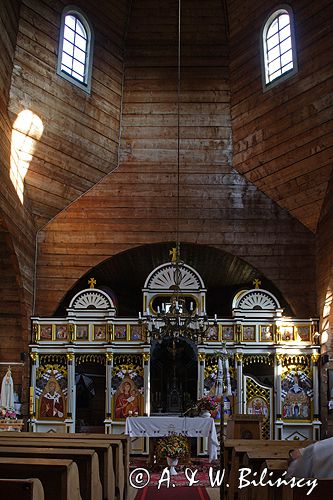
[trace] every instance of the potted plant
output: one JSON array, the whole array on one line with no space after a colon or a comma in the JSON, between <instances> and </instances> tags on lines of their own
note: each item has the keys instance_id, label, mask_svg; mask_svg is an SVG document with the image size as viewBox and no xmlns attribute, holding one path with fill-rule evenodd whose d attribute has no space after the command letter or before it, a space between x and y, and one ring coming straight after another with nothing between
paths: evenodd
<instances>
[{"instance_id":1,"label":"potted plant","mask_svg":"<svg viewBox=\"0 0 333 500\"><path fill-rule=\"evenodd\" d=\"M183 457L189 453L189 444L187 439L185 436L174 434L170 434L170 435L160 439L157 444L156 453L159 458L166 458L168 465L170 468L170 475L176 475L177 473L175 467L178 463L178 459Z\"/></svg>"},{"instance_id":2,"label":"potted plant","mask_svg":"<svg viewBox=\"0 0 333 500\"><path fill-rule=\"evenodd\" d=\"M197 410L199 414L199 416L204 417L210 417L212 411L216 411L218 409L218 405L219 403L211 396L205 396L203 397L197 401Z\"/></svg>"}]
</instances>

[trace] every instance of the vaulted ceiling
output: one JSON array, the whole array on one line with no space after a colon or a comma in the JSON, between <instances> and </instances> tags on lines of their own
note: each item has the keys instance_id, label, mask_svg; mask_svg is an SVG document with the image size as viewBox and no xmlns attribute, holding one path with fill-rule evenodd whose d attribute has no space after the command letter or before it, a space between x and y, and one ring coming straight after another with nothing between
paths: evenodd
<instances>
[{"instance_id":1,"label":"vaulted ceiling","mask_svg":"<svg viewBox=\"0 0 333 500\"><path fill-rule=\"evenodd\" d=\"M24 202L31 208L37 227L41 227L108 175L112 176L112 171L137 155L143 160L151 155L157 165L167 157L176 162L177 126L176 88L177 84L177 2L115 1L97 3L92 0L78 2L93 23L95 34L92 91L90 97L55 74L61 8L56 2L42 1L22 1L10 96L9 110L14 130L32 140L29 151L22 150L24 155L29 154L28 169L24 181ZM214 168L221 164L221 172L226 161L239 173L313 232L316 228L332 167L333 156L332 137L333 66L332 29L333 4L329 1L312 2L305 0L294 2L299 72L289 80L267 92L262 91L259 49L261 27L274 2L256 0L250 3L242 0L226 1L226 12L218 0L207 0L204 5L198 1L182 0L181 61L183 80L180 111L181 163L186 171L186 163L189 156L200 165L207 151L215 149ZM33 126L20 125L18 118L27 109L41 121L39 133ZM202 79L196 79L194 58L201 68L206 68L206 76L211 82L210 90L201 95ZM199 131L205 136L197 137L195 127L188 127L189 113L193 113L194 104L198 125L205 121L207 126ZM164 86L155 103L154 98L162 81ZM194 150L191 144L192 137L199 141ZM148 95L145 91L147 81L152 92ZM150 118L147 114L147 99L150 106ZM141 113L140 106L146 106L145 115ZM158 127L153 125L158 116Z\"/></svg>"}]
</instances>

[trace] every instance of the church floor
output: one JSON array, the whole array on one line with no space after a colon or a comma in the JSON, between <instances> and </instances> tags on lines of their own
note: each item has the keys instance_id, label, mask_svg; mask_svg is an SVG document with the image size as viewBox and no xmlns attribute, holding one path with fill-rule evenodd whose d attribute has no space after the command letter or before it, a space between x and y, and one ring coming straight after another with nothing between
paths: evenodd
<instances>
[{"instance_id":1,"label":"church floor","mask_svg":"<svg viewBox=\"0 0 333 500\"><path fill-rule=\"evenodd\" d=\"M207 459L192 459L190 464L184 465L180 465L176 467L178 474L173 476L162 475L165 465L160 466L155 464L152 468L147 465L147 459L140 457L131 458L130 465L131 483L140 486L147 484L144 488L136 488L130 485L128 497L128 500L147 500L155 498L162 500L166 500L170 499L175 500L179 499L184 500L190 499L197 500L217 500L219 497L219 488L212 488L209 476L209 470L212 466L214 471L218 468L218 463L210 464ZM191 476L195 479L195 483L189 487L189 480ZM193 472L187 471L187 477L185 473L186 466ZM142 477L136 476L142 472Z\"/></svg>"}]
</instances>

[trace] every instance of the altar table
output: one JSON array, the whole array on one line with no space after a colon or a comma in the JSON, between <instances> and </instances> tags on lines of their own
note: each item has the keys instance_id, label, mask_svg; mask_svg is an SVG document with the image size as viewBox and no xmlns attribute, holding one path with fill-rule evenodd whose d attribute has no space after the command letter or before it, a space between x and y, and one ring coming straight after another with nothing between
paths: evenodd
<instances>
[{"instance_id":1,"label":"altar table","mask_svg":"<svg viewBox=\"0 0 333 500\"><path fill-rule=\"evenodd\" d=\"M180 434L189 437L208 437L208 452L210 461L217 459L217 451L219 446L215 423L213 418L191 417L154 416L152 417L127 417L126 422L125 433L131 437L163 437L172 434Z\"/></svg>"}]
</instances>

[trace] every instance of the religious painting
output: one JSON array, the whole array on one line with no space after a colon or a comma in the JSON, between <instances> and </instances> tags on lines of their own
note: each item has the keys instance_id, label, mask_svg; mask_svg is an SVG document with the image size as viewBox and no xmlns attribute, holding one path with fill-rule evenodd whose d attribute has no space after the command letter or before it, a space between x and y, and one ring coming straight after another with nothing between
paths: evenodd
<instances>
[{"instance_id":1,"label":"religious painting","mask_svg":"<svg viewBox=\"0 0 333 500\"><path fill-rule=\"evenodd\" d=\"M114 328L114 340L126 340L127 338L127 325L115 325Z\"/></svg>"},{"instance_id":2,"label":"religious painting","mask_svg":"<svg viewBox=\"0 0 333 500\"><path fill-rule=\"evenodd\" d=\"M264 398L256 396L248 400L247 405L247 414L252 415L262 415L263 417L268 418L269 414L269 406L267 402Z\"/></svg>"},{"instance_id":3,"label":"religious painting","mask_svg":"<svg viewBox=\"0 0 333 500\"><path fill-rule=\"evenodd\" d=\"M83 341L88 340L89 336L89 325L87 324L83 325L77 325L76 328L76 340L81 340Z\"/></svg>"},{"instance_id":4,"label":"religious painting","mask_svg":"<svg viewBox=\"0 0 333 500\"><path fill-rule=\"evenodd\" d=\"M256 340L256 327L253 325L249 326L243 326L243 330L242 339L244 341L251 341L251 342Z\"/></svg>"},{"instance_id":5,"label":"religious painting","mask_svg":"<svg viewBox=\"0 0 333 500\"><path fill-rule=\"evenodd\" d=\"M56 325L56 340L67 340L68 338L68 325Z\"/></svg>"},{"instance_id":6,"label":"religious painting","mask_svg":"<svg viewBox=\"0 0 333 500\"><path fill-rule=\"evenodd\" d=\"M144 329L143 325L130 325L130 340L133 341L140 341L144 340Z\"/></svg>"},{"instance_id":7,"label":"religious painting","mask_svg":"<svg viewBox=\"0 0 333 500\"><path fill-rule=\"evenodd\" d=\"M310 341L311 326L309 325L300 325L302 326L297 326L297 332L298 336L301 341Z\"/></svg>"},{"instance_id":8,"label":"religious painting","mask_svg":"<svg viewBox=\"0 0 333 500\"><path fill-rule=\"evenodd\" d=\"M227 342L229 341L233 341L234 339L234 327L232 326L222 326L222 340Z\"/></svg>"},{"instance_id":9,"label":"religious painting","mask_svg":"<svg viewBox=\"0 0 333 500\"><path fill-rule=\"evenodd\" d=\"M106 325L94 325L94 340L100 340L105 341L107 337L107 333Z\"/></svg>"},{"instance_id":10,"label":"religious painting","mask_svg":"<svg viewBox=\"0 0 333 500\"><path fill-rule=\"evenodd\" d=\"M206 340L209 341L218 341L218 325L209 325L209 326L206 333Z\"/></svg>"},{"instance_id":11,"label":"religious painting","mask_svg":"<svg viewBox=\"0 0 333 500\"><path fill-rule=\"evenodd\" d=\"M139 366L128 365L126 366L119 366L114 368L114 373L112 379L112 417L116 420L123 420L130 416L138 416L143 414L144 400L144 392L143 369Z\"/></svg>"},{"instance_id":12,"label":"religious painting","mask_svg":"<svg viewBox=\"0 0 333 500\"><path fill-rule=\"evenodd\" d=\"M260 341L263 342L269 342L274 340L273 333L273 325L269 324L270 325L261 325L260 328Z\"/></svg>"},{"instance_id":13,"label":"religious painting","mask_svg":"<svg viewBox=\"0 0 333 500\"><path fill-rule=\"evenodd\" d=\"M281 340L284 341L290 341L294 340L294 327L292 326L283 326L280 328L281 334Z\"/></svg>"},{"instance_id":14,"label":"religious painting","mask_svg":"<svg viewBox=\"0 0 333 500\"><path fill-rule=\"evenodd\" d=\"M313 389L312 380L309 375L307 368L297 368L284 372L286 373L282 376L281 387L282 409L282 418L285 420L307 421L311 419L311 401L313 397Z\"/></svg>"},{"instance_id":15,"label":"religious painting","mask_svg":"<svg viewBox=\"0 0 333 500\"><path fill-rule=\"evenodd\" d=\"M66 417L67 382L67 371L65 367L57 365L48 365L39 368L37 373L36 388L36 395L38 403L36 404L38 416L39 419L64 420Z\"/></svg>"},{"instance_id":16,"label":"religious painting","mask_svg":"<svg viewBox=\"0 0 333 500\"><path fill-rule=\"evenodd\" d=\"M52 340L52 325L40 325L40 339L43 340Z\"/></svg>"}]
</instances>

